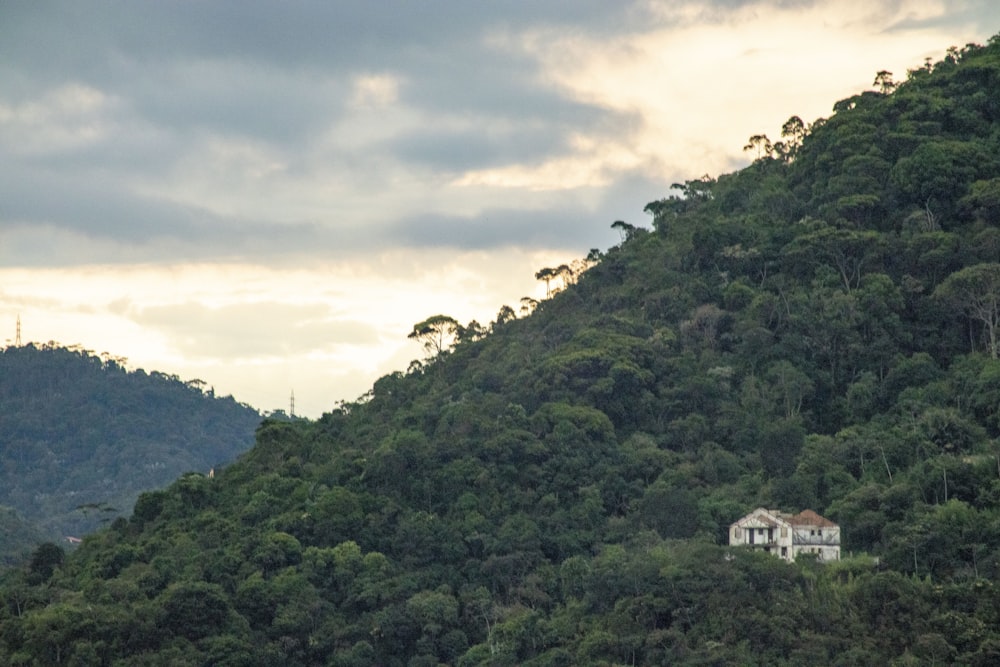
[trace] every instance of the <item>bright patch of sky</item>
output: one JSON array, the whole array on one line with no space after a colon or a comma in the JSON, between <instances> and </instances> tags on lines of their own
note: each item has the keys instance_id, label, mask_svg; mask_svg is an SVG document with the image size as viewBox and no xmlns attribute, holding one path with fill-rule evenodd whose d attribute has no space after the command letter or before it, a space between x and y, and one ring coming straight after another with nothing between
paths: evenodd
<instances>
[{"instance_id":1,"label":"bright patch of sky","mask_svg":"<svg viewBox=\"0 0 1000 667\"><path fill-rule=\"evenodd\" d=\"M899 80L926 58L939 59L947 47L985 41L1000 29L1000 6L990 1L743 0L602 2L581 0L387 3L237 0L208 3L68 2L0 4L0 343L12 338L20 314L23 342L56 341L129 358L129 365L200 380L262 410L287 409L294 389L297 413L314 417L364 393L380 375L404 368L423 351L405 337L414 323L438 312L487 324L502 306L545 294L533 273L617 243L612 220L645 225L644 204L667 195L671 183L737 169L749 160L741 148L752 133L779 135L782 123L794 113L808 122L830 114L835 101L871 87L877 70L891 70Z\"/></svg>"}]
</instances>

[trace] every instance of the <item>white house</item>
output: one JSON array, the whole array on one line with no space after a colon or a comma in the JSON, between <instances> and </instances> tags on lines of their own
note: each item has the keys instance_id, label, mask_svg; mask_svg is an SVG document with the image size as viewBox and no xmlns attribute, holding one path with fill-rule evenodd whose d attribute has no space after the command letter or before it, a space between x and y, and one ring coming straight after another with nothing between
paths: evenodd
<instances>
[{"instance_id":1,"label":"white house","mask_svg":"<svg viewBox=\"0 0 1000 667\"><path fill-rule=\"evenodd\" d=\"M840 559L840 529L838 525L809 509L794 515L762 508L758 508L732 524L729 530L729 544L744 546L774 554L789 562L794 561L797 555L803 553L814 553L819 561L834 561Z\"/></svg>"}]
</instances>

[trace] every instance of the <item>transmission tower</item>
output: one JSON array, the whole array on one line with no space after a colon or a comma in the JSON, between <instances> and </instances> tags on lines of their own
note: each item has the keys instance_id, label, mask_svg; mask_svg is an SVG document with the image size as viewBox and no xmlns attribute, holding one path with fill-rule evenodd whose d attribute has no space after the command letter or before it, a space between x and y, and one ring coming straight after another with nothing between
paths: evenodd
<instances>
[{"instance_id":1,"label":"transmission tower","mask_svg":"<svg viewBox=\"0 0 1000 667\"><path fill-rule=\"evenodd\" d=\"M290 407L289 416L293 418L295 417L295 400L294 391L292 389L290 399Z\"/></svg>"},{"instance_id":2,"label":"transmission tower","mask_svg":"<svg viewBox=\"0 0 1000 667\"><path fill-rule=\"evenodd\" d=\"M21 322L19 314L17 317L16 328L15 347L19 347L22 345L21 336Z\"/></svg>"}]
</instances>

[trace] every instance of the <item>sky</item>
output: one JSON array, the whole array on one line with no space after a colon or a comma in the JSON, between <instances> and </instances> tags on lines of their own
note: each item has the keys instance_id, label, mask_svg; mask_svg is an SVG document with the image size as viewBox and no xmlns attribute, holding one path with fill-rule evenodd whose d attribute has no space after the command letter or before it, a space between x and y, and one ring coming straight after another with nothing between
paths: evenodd
<instances>
[{"instance_id":1,"label":"sky","mask_svg":"<svg viewBox=\"0 0 1000 667\"><path fill-rule=\"evenodd\" d=\"M488 325L502 306L545 295L534 273L620 242L612 221L649 226L645 204L671 194L670 184L742 168L751 158L741 150L753 133L778 138L785 119L829 117L834 102L872 87L876 71L890 70L897 80L950 47L985 42L1000 30L1000 4L992 0L422 0L286 0L0 1L0 345L13 345L19 317L22 343L51 341L128 359L127 366L194 379L265 412L281 409L313 418L365 393L376 379L424 356L419 344L406 338L415 323L437 313Z\"/></svg>"}]
</instances>

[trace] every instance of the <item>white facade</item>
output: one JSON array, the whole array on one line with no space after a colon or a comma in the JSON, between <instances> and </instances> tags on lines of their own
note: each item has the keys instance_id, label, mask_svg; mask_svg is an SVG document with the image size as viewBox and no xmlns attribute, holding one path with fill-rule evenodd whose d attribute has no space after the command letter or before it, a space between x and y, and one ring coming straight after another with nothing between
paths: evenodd
<instances>
[{"instance_id":1,"label":"white facade","mask_svg":"<svg viewBox=\"0 0 1000 667\"><path fill-rule=\"evenodd\" d=\"M840 529L838 525L810 510L793 515L774 510L759 508L730 525L729 544L749 547L771 553L789 562L793 561L800 553L813 553L821 561L832 561L840 559Z\"/></svg>"}]
</instances>

